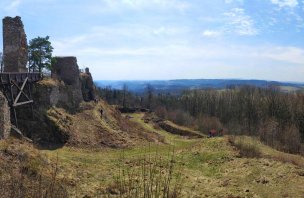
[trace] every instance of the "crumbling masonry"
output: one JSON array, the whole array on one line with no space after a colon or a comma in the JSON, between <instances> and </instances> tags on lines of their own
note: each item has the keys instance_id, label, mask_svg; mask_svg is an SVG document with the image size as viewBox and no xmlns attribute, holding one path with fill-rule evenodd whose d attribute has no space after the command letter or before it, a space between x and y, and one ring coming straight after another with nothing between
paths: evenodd
<instances>
[{"instance_id":1,"label":"crumbling masonry","mask_svg":"<svg viewBox=\"0 0 304 198\"><path fill-rule=\"evenodd\" d=\"M80 71L79 73L79 68L77 62L77 58L72 56L69 56L65 57L55 57L55 63L52 67L52 78L54 78L60 80L61 80L67 85L79 86L80 84L79 77Z\"/></svg>"},{"instance_id":2,"label":"crumbling masonry","mask_svg":"<svg viewBox=\"0 0 304 198\"><path fill-rule=\"evenodd\" d=\"M81 84L82 92L84 101L91 101L96 99L96 88L94 84L92 76L89 70L89 68L86 68L84 73L82 73L80 74Z\"/></svg>"},{"instance_id":3,"label":"crumbling masonry","mask_svg":"<svg viewBox=\"0 0 304 198\"><path fill-rule=\"evenodd\" d=\"M9 17L5 17L3 20L3 54L4 68L4 72L27 72L27 68L26 67L28 59L28 55L27 40L23 24L20 17L16 16L15 18Z\"/></svg>"},{"instance_id":4,"label":"crumbling masonry","mask_svg":"<svg viewBox=\"0 0 304 198\"><path fill-rule=\"evenodd\" d=\"M72 107L77 107L83 100L82 92L81 90L80 73L79 68L77 62L77 58L72 56L68 56L66 57L55 57L55 64L51 66L53 67L51 72L52 78L64 82L65 88L65 92L61 94L62 96L58 96L59 100L63 103L67 104L72 103ZM69 106L71 105L67 105L65 106Z\"/></svg>"}]
</instances>

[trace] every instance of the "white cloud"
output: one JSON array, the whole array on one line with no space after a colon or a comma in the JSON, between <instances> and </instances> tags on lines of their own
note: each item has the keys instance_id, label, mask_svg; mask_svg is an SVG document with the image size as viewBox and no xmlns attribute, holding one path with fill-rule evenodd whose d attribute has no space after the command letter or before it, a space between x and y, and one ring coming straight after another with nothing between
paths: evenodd
<instances>
[{"instance_id":1,"label":"white cloud","mask_svg":"<svg viewBox=\"0 0 304 198\"><path fill-rule=\"evenodd\" d=\"M108 58L112 60L114 55L117 59L122 59L126 56L131 57L143 57L151 61L151 56L160 58L160 60L171 60L172 58L183 61L188 60L196 60L200 59L202 63L209 60L218 61L225 63L225 60L234 60L237 62L241 62L245 63L257 61L264 62L266 61L271 62L276 61L288 65L293 65L295 64L304 66L304 49L295 47L272 46L260 46L260 47L236 45L231 46L223 44L220 45L216 44L205 44L204 46L182 43L163 43L159 42L147 45L133 46L125 46L122 44L118 46L108 46L108 47L95 43L95 45L91 45L88 41L93 40L97 42L103 38L96 38L97 34L90 34L86 35L81 35L70 38L60 39L52 42L55 49L54 55L72 55L80 57L80 63L82 58L86 59L91 57L93 61L99 60L101 65L105 61L101 59ZM211 31L205 31L205 35L212 36L218 33ZM136 38L138 35L134 35ZM111 42L112 39L108 41Z\"/></svg>"},{"instance_id":2,"label":"white cloud","mask_svg":"<svg viewBox=\"0 0 304 198\"><path fill-rule=\"evenodd\" d=\"M80 55L84 53L90 56L95 54L98 55L148 55L155 54L155 50L152 46L158 43L163 45L167 45L170 43L182 43L184 42L180 39L181 35L185 35L189 30L185 27L165 26L154 27L137 24L129 24L127 25L122 25L109 27L97 26L93 27L85 33L77 36L64 38L55 38L52 42L55 49L54 54L59 56L62 55ZM144 47L140 47L134 48L134 46L146 46ZM104 46L101 48L95 46ZM167 52L163 51L161 52L165 53ZM119 50L115 49L119 48Z\"/></svg>"},{"instance_id":3,"label":"white cloud","mask_svg":"<svg viewBox=\"0 0 304 198\"><path fill-rule=\"evenodd\" d=\"M226 5L227 4L236 3L244 3L244 1L242 0L225 0Z\"/></svg>"},{"instance_id":4,"label":"white cloud","mask_svg":"<svg viewBox=\"0 0 304 198\"><path fill-rule=\"evenodd\" d=\"M293 8L297 7L299 3L298 0L271 0L272 3L280 7L281 8L282 8L286 7Z\"/></svg>"},{"instance_id":5,"label":"white cloud","mask_svg":"<svg viewBox=\"0 0 304 198\"><path fill-rule=\"evenodd\" d=\"M255 27L255 23L253 19L248 15L246 15L244 9L240 8L235 8L228 12L224 13L224 17L225 15L227 18L227 24L225 28L227 32L230 32L235 33L242 36L246 35L248 36L257 35L259 32L257 28Z\"/></svg>"},{"instance_id":6,"label":"white cloud","mask_svg":"<svg viewBox=\"0 0 304 198\"><path fill-rule=\"evenodd\" d=\"M7 10L5 11L16 12L19 7L20 3L21 5L21 0L13 0L3 9Z\"/></svg>"},{"instance_id":7,"label":"white cloud","mask_svg":"<svg viewBox=\"0 0 304 198\"><path fill-rule=\"evenodd\" d=\"M145 8L154 9L176 9L182 11L186 10L190 7L190 3L186 1L176 0L102 0L106 5L108 8L115 9L147 9Z\"/></svg>"},{"instance_id":8,"label":"white cloud","mask_svg":"<svg viewBox=\"0 0 304 198\"><path fill-rule=\"evenodd\" d=\"M264 50L263 54L260 55L277 61L282 61L287 62L293 64L299 64L304 66L304 49L295 47L272 47L274 48L266 49Z\"/></svg>"},{"instance_id":9,"label":"white cloud","mask_svg":"<svg viewBox=\"0 0 304 198\"><path fill-rule=\"evenodd\" d=\"M206 37L217 37L221 35L222 33L219 31L210 30L206 30L203 32L203 36Z\"/></svg>"},{"instance_id":10,"label":"white cloud","mask_svg":"<svg viewBox=\"0 0 304 198\"><path fill-rule=\"evenodd\" d=\"M166 42L161 41L148 44L137 43L134 45L125 45L120 41L118 45L104 45L99 43L107 39L107 43L113 43L111 42L120 36L129 41L131 37L137 38L141 36L147 36L142 32L125 32L122 34L116 34L111 38L109 37L111 29L107 34L97 34L100 29L96 28L92 33L57 40L52 42L55 49L54 55L72 55L78 57L79 66L90 66L95 79L148 79L155 78L159 79L176 78L201 78L206 77L221 78L225 77L234 78L263 78L273 80L288 80L292 79L300 81L302 77L299 70L304 64L304 48L277 46L272 45L266 46L229 45L224 43L206 43L203 45L198 44ZM149 34L153 35L153 28L147 29ZM160 27L158 31L163 32L165 28ZM208 30L207 34L212 35L212 30ZM89 42L94 41L94 45ZM122 71L120 75L117 71ZM169 72L175 69L175 72ZM296 77L291 76L296 75Z\"/></svg>"}]
</instances>

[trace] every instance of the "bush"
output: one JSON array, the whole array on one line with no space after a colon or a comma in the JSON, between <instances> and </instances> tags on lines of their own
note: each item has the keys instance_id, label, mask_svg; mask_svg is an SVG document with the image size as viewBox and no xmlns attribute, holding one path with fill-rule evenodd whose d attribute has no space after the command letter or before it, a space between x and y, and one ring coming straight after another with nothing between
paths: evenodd
<instances>
[{"instance_id":1,"label":"bush","mask_svg":"<svg viewBox=\"0 0 304 198\"><path fill-rule=\"evenodd\" d=\"M188 113L182 110L175 110L177 111L172 111L168 113L168 119L173 122L179 125L186 126L193 126L194 120L194 118Z\"/></svg>"},{"instance_id":2,"label":"bush","mask_svg":"<svg viewBox=\"0 0 304 198\"><path fill-rule=\"evenodd\" d=\"M208 133L210 130L214 129L218 131L224 128L223 127L223 126L219 119L215 117L203 116L204 117L200 117L196 122L196 124L198 128L198 130L204 133Z\"/></svg>"},{"instance_id":3,"label":"bush","mask_svg":"<svg viewBox=\"0 0 304 198\"><path fill-rule=\"evenodd\" d=\"M126 161L123 157L120 161L120 169L116 176L114 176L114 182L110 184L107 188L108 197L114 196L118 196L124 198L138 198L142 197L151 198L156 198L160 197L165 198L174 198L181 197L182 184L181 177L181 171L176 170L176 162L174 152L167 158L166 158L158 154L152 157L151 155L144 154L144 156L138 158L131 161Z\"/></svg>"},{"instance_id":4,"label":"bush","mask_svg":"<svg viewBox=\"0 0 304 198\"><path fill-rule=\"evenodd\" d=\"M166 119L167 119L168 113L165 107L161 106L159 106L155 109L155 113L159 118Z\"/></svg>"}]
</instances>

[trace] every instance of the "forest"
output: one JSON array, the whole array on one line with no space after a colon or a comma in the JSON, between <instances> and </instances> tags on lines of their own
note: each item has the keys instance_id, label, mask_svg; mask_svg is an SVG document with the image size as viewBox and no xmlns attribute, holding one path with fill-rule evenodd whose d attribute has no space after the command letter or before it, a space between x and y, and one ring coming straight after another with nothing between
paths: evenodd
<instances>
[{"instance_id":1,"label":"forest","mask_svg":"<svg viewBox=\"0 0 304 198\"><path fill-rule=\"evenodd\" d=\"M205 89L185 90L179 95L161 93L155 94L155 90L151 85L147 84L145 88L145 93L140 95L135 94L128 91L128 87L125 85L122 90L111 89L111 87L99 88L99 92L100 96L111 104L122 106L124 108L147 108L161 118L170 120L177 124L189 127L193 129L207 134L210 130L222 131L226 134L243 135L255 136L268 145L276 149L286 152L303 154L304 130L304 94L300 92L291 92L287 93L280 91L277 87L261 88L250 86L231 86L224 89Z\"/></svg>"}]
</instances>

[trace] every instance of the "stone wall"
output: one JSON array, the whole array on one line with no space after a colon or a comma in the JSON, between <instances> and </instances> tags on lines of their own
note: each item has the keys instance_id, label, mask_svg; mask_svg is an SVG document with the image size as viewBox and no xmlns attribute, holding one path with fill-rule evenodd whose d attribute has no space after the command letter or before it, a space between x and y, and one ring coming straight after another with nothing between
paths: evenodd
<instances>
[{"instance_id":1,"label":"stone wall","mask_svg":"<svg viewBox=\"0 0 304 198\"><path fill-rule=\"evenodd\" d=\"M42 111L49 109L51 107L60 107L65 109L70 112L76 112L81 102L83 102L83 98L80 86L76 87L72 85L67 85L61 81L59 81L55 79L45 79L35 84L33 91L33 97L35 100L36 108Z\"/></svg>"},{"instance_id":2,"label":"stone wall","mask_svg":"<svg viewBox=\"0 0 304 198\"><path fill-rule=\"evenodd\" d=\"M89 68L86 68L85 71L85 73L81 73L80 76L82 91L84 101L92 101L96 99L96 87L95 87L91 73L89 72Z\"/></svg>"},{"instance_id":3,"label":"stone wall","mask_svg":"<svg viewBox=\"0 0 304 198\"><path fill-rule=\"evenodd\" d=\"M9 137L11 129L10 115L10 111L7 100L6 99L2 92L0 92L0 139L5 139Z\"/></svg>"},{"instance_id":4,"label":"stone wall","mask_svg":"<svg viewBox=\"0 0 304 198\"><path fill-rule=\"evenodd\" d=\"M45 96L41 95L41 97L46 99L46 104L50 104L52 106L60 106L72 111L77 108L78 105L83 101L83 97L81 89L80 77L80 73L76 57L70 56L66 57L55 57L55 63L52 67L51 75L53 79L59 83L55 86L48 87L48 89L43 89L38 92L47 92Z\"/></svg>"},{"instance_id":5,"label":"stone wall","mask_svg":"<svg viewBox=\"0 0 304 198\"><path fill-rule=\"evenodd\" d=\"M52 67L52 78L59 79L57 80L62 80L66 85L70 85L79 86L80 84L79 77L80 71L79 73L79 68L78 66L76 57L71 56L69 57L55 57L55 63Z\"/></svg>"},{"instance_id":6,"label":"stone wall","mask_svg":"<svg viewBox=\"0 0 304 198\"><path fill-rule=\"evenodd\" d=\"M10 17L5 17L3 20L3 56L4 68L4 72L26 72L27 70L26 66L28 59L28 51L26 34L25 33L23 24L21 20L21 17L18 16L14 18Z\"/></svg>"}]
</instances>

